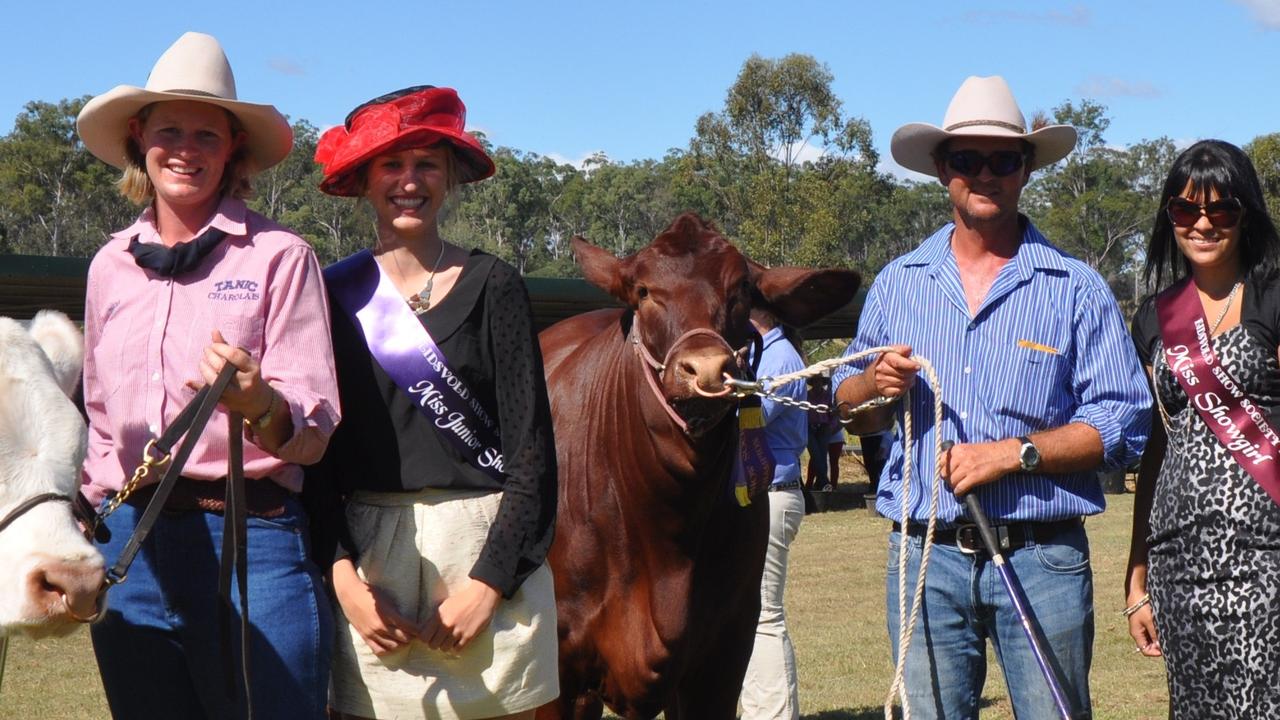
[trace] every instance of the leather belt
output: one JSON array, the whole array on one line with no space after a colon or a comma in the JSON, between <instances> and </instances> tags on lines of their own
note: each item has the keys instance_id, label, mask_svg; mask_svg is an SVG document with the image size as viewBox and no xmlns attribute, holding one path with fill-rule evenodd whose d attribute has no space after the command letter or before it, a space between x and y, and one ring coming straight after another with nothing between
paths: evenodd
<instances>
[{"instance_id":1,"label":"leather belt","mask_svg":"<svg viewBox=\"0 0 1280 720\"><path fill-rule=\"evenodd\" d=\"M181 476L175 482L164 507L165 513L199 511L223 514L225 510L226 477L215 480L199 480ZM282 515L286 509L286 502L292 493L269 479L245 480L245 503L247 514L255 517L272 518ZM137 489L124 503L145 509L159 485L153 484Z\"/></svg>"},{"instance_id":2,"label":"leather belt","mask_svg":"<svg viewBox=\"0 0 1280 720\"><path fill-rule=\"evenodd\" d=\"M802 486L800 480L796 479L797 480L784 481L779 483L771 484L768 488L770 492L775 492L793 489L798 489Z\"/></svg>"},{"instance_id":3,"label":"leather belt","mask_svg":"<svg viewBox=\"0 0 1280 720\"><path fill-rule=\"evenodd\" d=\"M1012 523L992 526L1002 551L1016 550L1034 542L1048 542L1059 534L1080 528L1084 522L1080 517L1057 521ZM935 529L933 541L936 544L953 544L963 552L972 554L985 551L977 526L971 523L963 522L955 527ZM914 537L924 537L927 528L924 524L908 524L907 535ZM901 525L894 521L892 530L901 532Z\"/></svg>"}]
</instances>

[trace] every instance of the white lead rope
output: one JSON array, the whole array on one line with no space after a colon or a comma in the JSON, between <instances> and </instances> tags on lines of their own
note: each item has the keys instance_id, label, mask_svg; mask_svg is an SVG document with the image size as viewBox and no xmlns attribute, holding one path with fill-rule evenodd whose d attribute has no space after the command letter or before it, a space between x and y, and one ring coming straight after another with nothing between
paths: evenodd
<instances>
[{"instance_id":1,"label":"white lead rope","mask_svg":"<svg viewBox=\"0 0 1280 720\"><path fill-rule=\"evenodd\" d=\"M893 720L893 707L895 695L901 700L904 720L910 720L910 708L904 680L906 660L923 599L926 575L937 519L941 475L935 464L926 532L924 537L921 561L907 620L906 583L908 527L914 447L914 441L911 407L911 394L909 390L901 396L904 405L901 423L903 443L903 470L898 573L898 615L899 621L898 654L893 681L884 704L885 720ZM855 362L866 357L894 350L888 346L880 346L846 356L818 362L799 371L783 375L761 377L755 382L726 379L725 383L733 388L737 395L753 393L790 406L829 412L831 406L800 401L773 393L774 389L798 380L829 373L834 368ZM919 364L934 394L935 459L942 455L943 404L940 383L932 363L918 354L910 357ZM850 415L894 401L887 398L876 398L849 410Z\"/></svg>"}]
</instances>

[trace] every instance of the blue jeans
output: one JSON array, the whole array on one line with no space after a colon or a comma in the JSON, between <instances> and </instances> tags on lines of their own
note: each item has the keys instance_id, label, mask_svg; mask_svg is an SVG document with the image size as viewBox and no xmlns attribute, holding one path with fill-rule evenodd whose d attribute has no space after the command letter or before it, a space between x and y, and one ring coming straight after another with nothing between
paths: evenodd
<instances>
[{"instance_id":1,"label":"blue jeans","mask_svg":"<svg viewBox=\"0 0 1280 720\"><path fill-rule=\"evenodd\" d=\"M228 696L218 618L218 573L224 517L209 512L162 512L134 562L125 581L110 591L105 619L91 627L93 644L110 709L114 718L243 718L243 700ZM289 499L282 517L248 519L247 548L251 685L255 718L324 718L334 629L332 613L316 566L308 558L307 517L296 498ZM124 503L107 521L113 539L101 548L109 567L118 557L143 510ZM235 661L233 682L240 687L239 594L236 590L230 631Z\"/></svg>"},{"instance_id":2,"label":"blue jeans","mask_svg":"<svg viewBox=\"0 0 1280 720\"><path fill-rule=\"evenodd\" d=\"M985 553L966 554L953 545L935 544L930 554L923 606L911 639L904 678L913 718L976 719L986 676L986 640L991 639L1006 680L1015 717L1033 719L1059 717L1050 692L996 568ZM1093 587L1088 544L1083 527L1057 534L1050 542L1032 543L1005 555L1024 591L1032 614L1038 622L1068 697L1081 718L1090 712L1088 679L1094 634ZM898 557L902 533L892 532L889 539L887 582L888 625L895 663L898 655ZM907 536L907 587L908 615L922 555L922 538Z\"/></svg>"}]
</instances>

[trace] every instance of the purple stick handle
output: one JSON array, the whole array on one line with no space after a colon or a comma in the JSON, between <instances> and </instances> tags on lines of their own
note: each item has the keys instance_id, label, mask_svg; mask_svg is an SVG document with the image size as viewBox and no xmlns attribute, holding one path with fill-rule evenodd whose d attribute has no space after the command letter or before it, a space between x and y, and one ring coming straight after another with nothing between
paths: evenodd
<instances>
[{"instance_id":1,"label":"purple stick handle","mask_svg":"<svg viewBox=\"0 0 1280 720\"><path fill-rule=\"evenodd\" d=\"M1048 685L1059 713L1064 720L1073 720L1076 715L1055 669L1052 665L1037 623L1015 574L1001 552L996 535L975 494L971 492L963 496L969 518L974 522L1018 616L1024 632L1030 644L1040 670ZM942 443L944 453L955 444L949 440Z\"/></svg>"}]
</instances>

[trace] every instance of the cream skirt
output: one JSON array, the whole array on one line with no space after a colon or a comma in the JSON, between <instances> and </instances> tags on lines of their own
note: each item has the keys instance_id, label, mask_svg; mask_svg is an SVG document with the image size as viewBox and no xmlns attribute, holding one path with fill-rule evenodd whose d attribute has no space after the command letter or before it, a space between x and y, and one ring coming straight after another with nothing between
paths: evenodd
<instances>
[{"instance_id":1,"label":"cream skirt","mask_svg":"<svg viewBox=\"0 0 1280 720\"><path fill-rule=\"evenodd\" d=\"M488 628L459 653L437 651L418 641L382 657L377 657L346 620L336 601L337 637L333 658L331 703L340 712L374 718L433 718L469 720L501 716L537 707L558 697L557 627L552 576L545 564L527 578L511 600L501 600ZM357 493L347 507L347 522L359 552L358 573L369 583L383 590L402 614L422 624L451 591L465 583L497 513L502 493L428 489L415 493Z\"/></svg>"}]
</instances>

